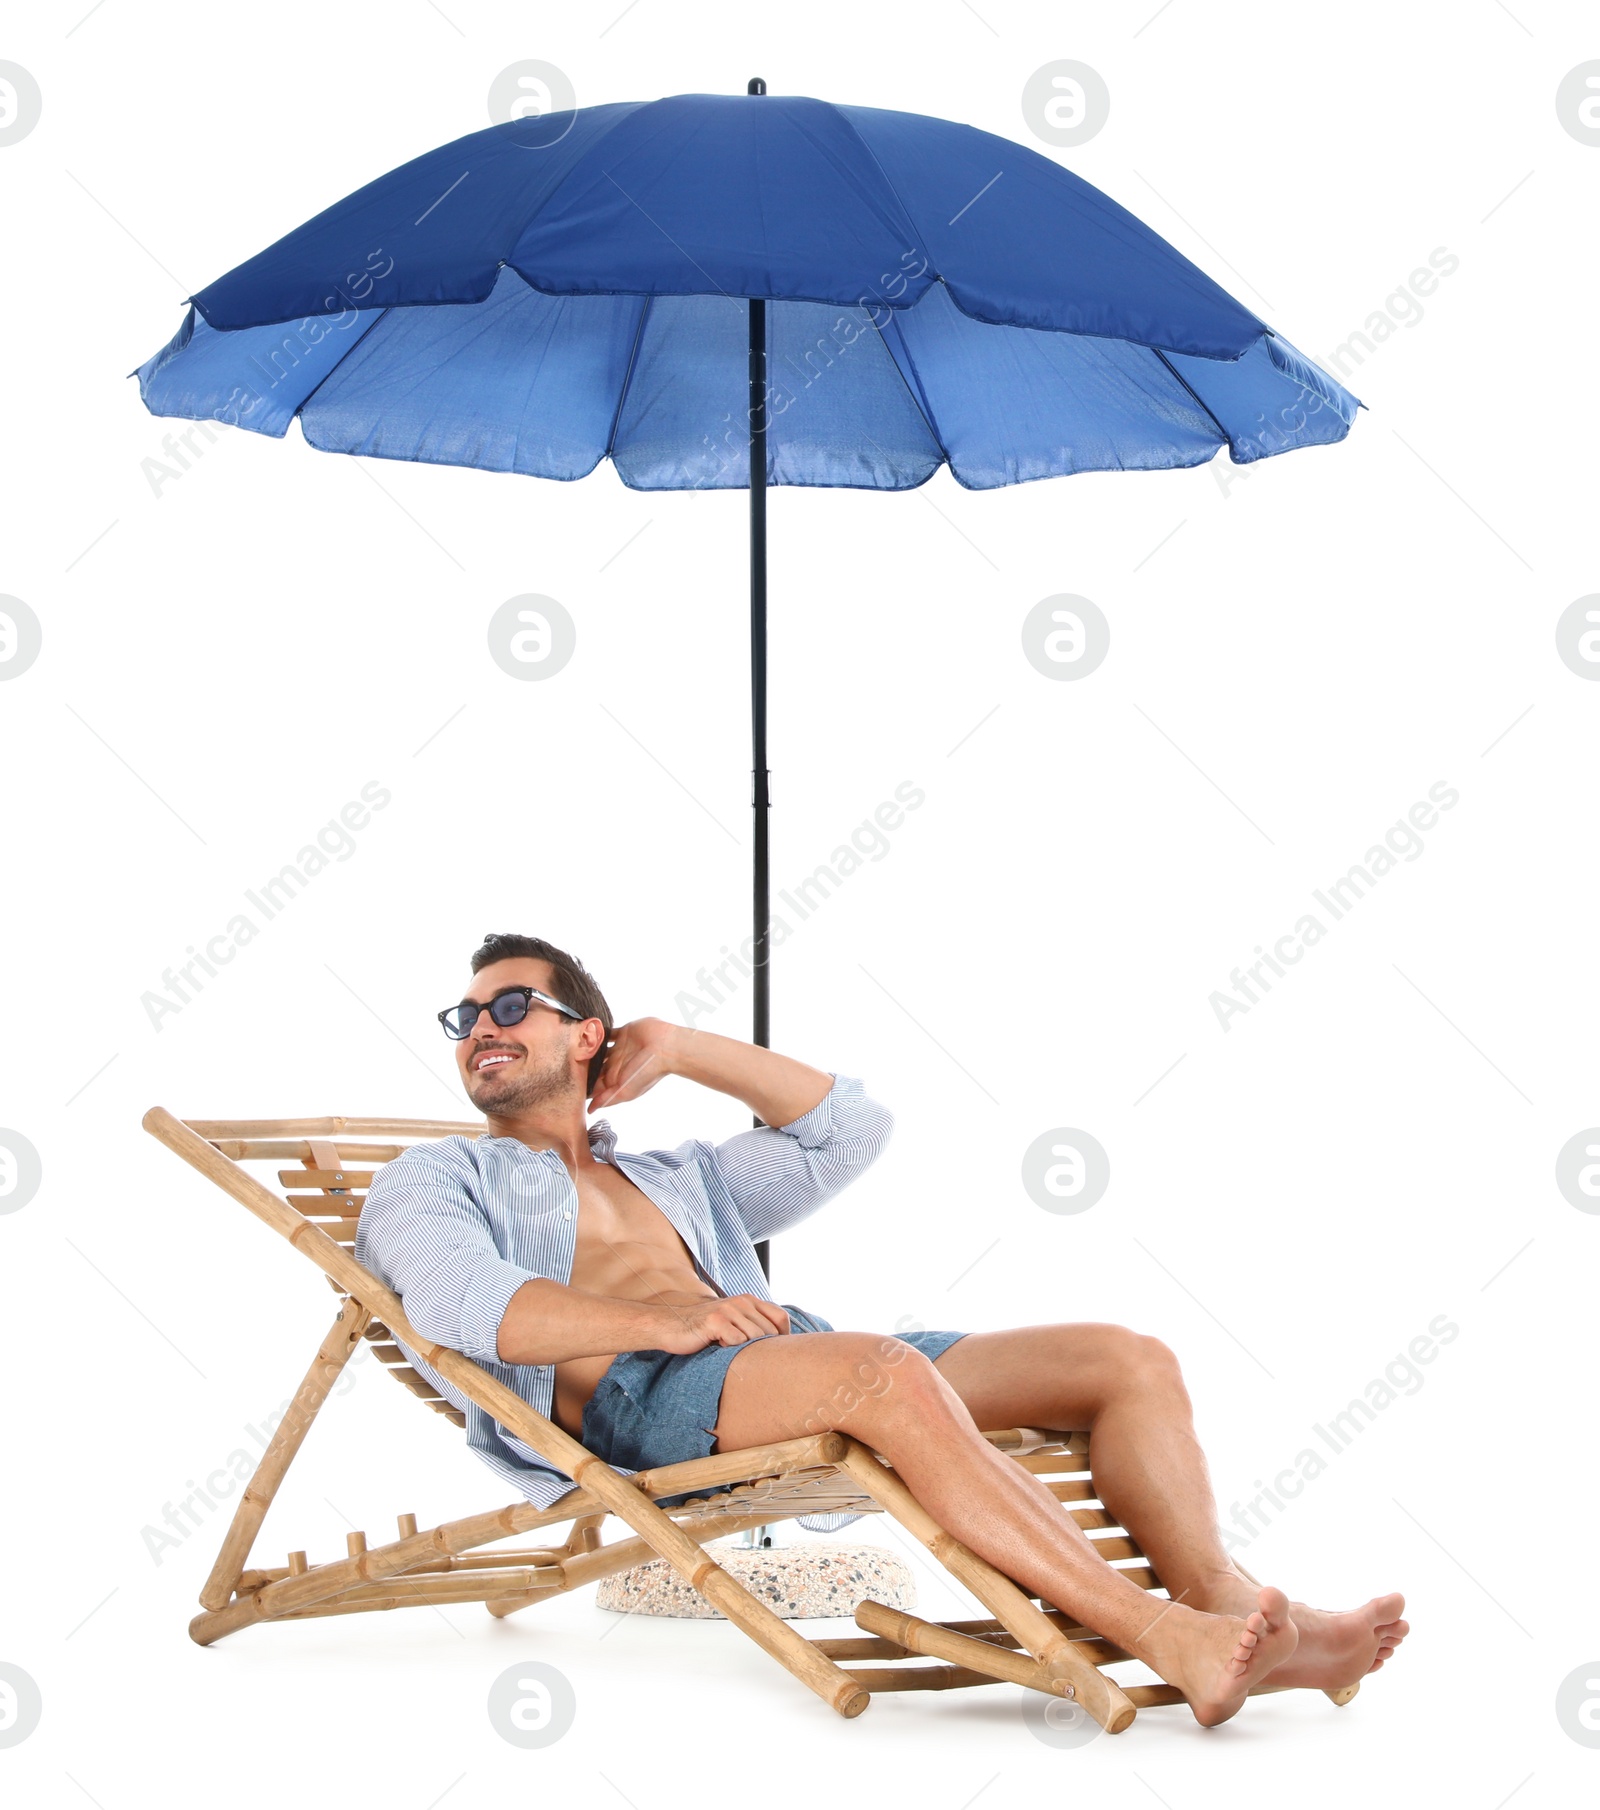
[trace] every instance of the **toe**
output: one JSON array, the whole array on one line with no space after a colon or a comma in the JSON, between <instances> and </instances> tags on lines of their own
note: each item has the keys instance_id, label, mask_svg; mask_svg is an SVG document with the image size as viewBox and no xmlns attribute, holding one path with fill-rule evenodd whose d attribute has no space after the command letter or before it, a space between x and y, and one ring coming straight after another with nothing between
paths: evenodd
<instances>
[{"instance_id":1,"label":"toe","mask_svg":"<svg viewBox=\"0 0 1600 1810\"><path fill-rule=\"evenodd\" d=\"M1263 1586L1258 1597L1261 1611L1270 1623L1280 1623L1289 1616L1289 1603L1285 1593L1273 1586Z\"/></svg>"}]
</instances>

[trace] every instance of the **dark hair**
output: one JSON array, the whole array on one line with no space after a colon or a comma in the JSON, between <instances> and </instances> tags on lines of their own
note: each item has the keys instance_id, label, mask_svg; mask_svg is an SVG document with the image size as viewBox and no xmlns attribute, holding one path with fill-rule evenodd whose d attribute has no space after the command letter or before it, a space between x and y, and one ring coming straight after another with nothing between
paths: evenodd
<instances>
[{"instance_id":1,"label":"dark hair","mask_svg":"<svg viewBox=\"0 0 1600 1810\"><path fill-rule=\"evenodd\" d=\"M614 1027L612 1012L596 982L578 959L540 938L513 934L489 933L471 958L471 971L475 975L486 966L506 959L536 959L548 963L554 971L554 996L586 1017L600 1018L608 1039ZM607 1054L604 1042L589 1063L585 1097L596 1085Z\"/></svg>"}]
</instances>

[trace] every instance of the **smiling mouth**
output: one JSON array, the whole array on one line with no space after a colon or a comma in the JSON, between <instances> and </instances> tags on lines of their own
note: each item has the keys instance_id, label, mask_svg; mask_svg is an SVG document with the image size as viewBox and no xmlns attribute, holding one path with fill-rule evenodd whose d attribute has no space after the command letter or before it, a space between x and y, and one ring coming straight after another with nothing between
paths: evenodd
<instances>
[{"instance_id":1,"label":"smiling mouth","mask_svg":"<svg viewBox=\"0 0 1600 1810\"><path fill-rule=\"evenodd\" d=\"M491 1050L474 1060L472 1071L475 1075L485 1073L518 1059L512 1052Z\"/></svg>"}]
</instances>

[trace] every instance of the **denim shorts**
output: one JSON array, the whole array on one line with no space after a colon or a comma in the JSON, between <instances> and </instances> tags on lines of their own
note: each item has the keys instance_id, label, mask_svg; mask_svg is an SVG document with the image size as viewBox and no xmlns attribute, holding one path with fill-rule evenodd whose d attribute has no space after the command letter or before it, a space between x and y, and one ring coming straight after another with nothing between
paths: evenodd
<instances>
[{"instance_id":1,"label":"denim shorts","mask_svg":"<svg viewBox=\"0 0 1600 1810\"><path fill-rule=\"evenodd\" d=\"M620 1353L604 1373L584 1409L580 1438L585 1448L608 1464L636 1472L711 1455L725 1376L732 1359L751 1341L733 1345L710 1344L688 1355L649 1349ZM894 1335L932 1360L966 1334L956 1331L921 1330ZM827 1320L785 1302L792 1334L836 1330ZM687 1495L715 1494L732 1485L660 1499L664 1506L676 1505Z\"/></svg>"}]
</instances>

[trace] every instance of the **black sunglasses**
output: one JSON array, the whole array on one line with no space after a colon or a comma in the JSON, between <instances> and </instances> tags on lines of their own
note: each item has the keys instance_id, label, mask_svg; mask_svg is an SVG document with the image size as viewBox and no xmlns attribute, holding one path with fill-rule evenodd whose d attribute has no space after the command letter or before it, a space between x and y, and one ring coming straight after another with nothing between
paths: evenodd
<instances>
[{"instance_id":1,"label":"black sunglasses","mask_svg":"<svg viewBox=\"0 0 1600 1810\"><path fill-rule=\"evenodd\" d=\"M537 1001L581 1022L585 1015L531 986L513 986L501 990L488 1001L482 1003L465 1000L436 1014L447 1035L454 1040L463 1040L471 1034L482 1011L487 1010L493 1022L500 1027L514 1026L525 1018L533 1002Z\"/></svg>"}]
</instances>

